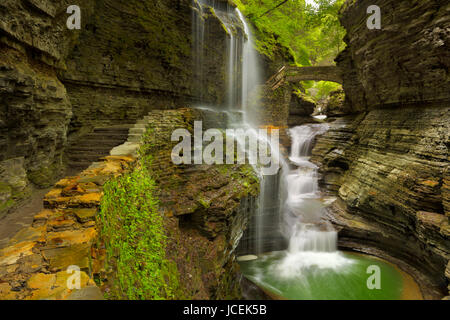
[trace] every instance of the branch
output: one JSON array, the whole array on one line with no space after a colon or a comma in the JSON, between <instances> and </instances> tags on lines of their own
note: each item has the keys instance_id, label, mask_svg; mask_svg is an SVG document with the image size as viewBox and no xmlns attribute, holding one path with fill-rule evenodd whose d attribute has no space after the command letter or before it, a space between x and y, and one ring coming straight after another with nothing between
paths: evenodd
<instances>
[{"instance_id":1,"label":"branch","mask_svg":"<svg viewBox=\"0 0 450 320\"><path fill-rule=\"evenodd\" d=\"M283 0L283 1L274 7L265 12L261 15L258 17L263 17L265 15L278 8L289 1L290 0Z\"/></svg>"}]
</instances>

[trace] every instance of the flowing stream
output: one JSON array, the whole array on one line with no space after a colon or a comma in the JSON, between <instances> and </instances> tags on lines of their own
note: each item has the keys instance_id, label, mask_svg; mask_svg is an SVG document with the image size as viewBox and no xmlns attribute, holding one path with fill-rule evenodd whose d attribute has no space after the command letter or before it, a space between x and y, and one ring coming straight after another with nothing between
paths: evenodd
<instances>
[{"instance_id":1,"label":"flowing stream","mask_svg":"<svg viewBox=\"0 0 450 320\"><path fill-rule=\"evenodd\" d=\"M324 219L324 210L333 200L321 195L318 186L318 168L309 159L312 147L317 136L326 132L329 126L325 123L309 124L289 129L292 142L290 157L285 160L268 138L258 132L259 124L254 122L257 117L250 111L258 108L249 108L249 96L253 97L252 104L258 105L256 90L263 84L251 30L242 13L225 2L210 0L193 0L193 12L194 66L199 83L198 96L203 97L203 86L204 72L202 62L207 31L203 17L206 7L212 8L228 32L226 62L226 105L214 106L199 105L198 109L211 113L217 118L225 117L227 121L227 128L245 128L250 136L267 145L279 163L280 170L272 175L264 175L260 166L253 166L260 177L260 194L257 208L252 219L255 245L252 254L239 259L244 275L263 288L278 297L293 299L396 299L406 296L403 284L408 276L402 273L393 265L370 257L344 253L337 250L337 233L329 222ZM265 243L271 231L266 230L268 226L280 229L289 244L287 250L272 252L267 252ZM378 265L382 271L383 290L367 290L367 267L374 264ZM245 137L237 137L239 147L246 148Z\"/></svg>"}]
</instances>

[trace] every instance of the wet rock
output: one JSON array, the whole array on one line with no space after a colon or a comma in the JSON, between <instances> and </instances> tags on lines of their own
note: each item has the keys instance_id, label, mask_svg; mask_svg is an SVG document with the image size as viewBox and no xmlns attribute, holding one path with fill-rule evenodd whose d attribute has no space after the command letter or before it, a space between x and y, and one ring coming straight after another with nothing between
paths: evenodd
<instances>
[{"instance_id":1,"label":"wet rock","mask_svg":"<svg viewBox=\"0 0 450 320\"><path fill-rule=\"evenodd\" d=\"M49 262L48 269L53 272L61 270L66 270L69 266L74 265L78 266L82 270L89 270L89 260L91 247L91 243L83 243L81 244L73 244L69 246L60 248L42 250L43 257Z\"/></svg>"},{"instance_id":2,"label":"wet rock","mask_svg":"<svg viewBox=\"0 0 450 320\"><path fill-rule=\"evenodd\" d=\"M341 22L347 30L347 48L337 59L338 66L343 70L344 90L352 114L340 117L330 124L330 130L318 139L313 151L312 161L320 166L321 186L330 193L340 198L329 209L329 216L341 230L340 241L348 247L359 246L385 251L420 271L420 276L437 290L434 298L448 294L448 281L445 272L450 256L450 248L448 218L448 158L449 124L449 80L446 75L449 65L449 52L442 46L450 40L448 13L449 5L433 0L412 4L408 1L383 0L378 5L390 9L383 13L382 30L368 30L365 24L367 15L364 0L346 2L342 10Z\"/></svg>"},{"instance_id":3,"label":"wet rock","mask_svg":"<svg viewBox=\"0 0 450 320\"><path fill-rule=\"evenodd\" d=\"M323 105L321 112L321 114L327 115L327 117L337 117L345 115L351 113L351 111L348 107L346 100L345 93L343 90L338 90L330 93L329 97L326 100Z\"/></svg>"},{"instance_id":4,"label":"wet rock","mask_svg":"<svg viewBox=\"0 0 450 320\"><path fill-rule=\"evenodd\" d=\"M11 246L4 248L0 250L0 266L6 266L11 265L17 263L19 259L28 256L33 255L33 249L37 243L30 241L26 241L24 242L20 242Z\"/></svg>"},{"instance_id":5,"label":"wet rock","mask_svg":"<svg viewBox=\"0 0 450 320\"><path fill-rule=\"evenodd\" d=\"M289 111L288 126L293 127L312 122L312 115L316 107L316 103L310 98L304 94L300 92L295 92L292 94L291 101L289 107Z\"/></svg>"}]
</instances>

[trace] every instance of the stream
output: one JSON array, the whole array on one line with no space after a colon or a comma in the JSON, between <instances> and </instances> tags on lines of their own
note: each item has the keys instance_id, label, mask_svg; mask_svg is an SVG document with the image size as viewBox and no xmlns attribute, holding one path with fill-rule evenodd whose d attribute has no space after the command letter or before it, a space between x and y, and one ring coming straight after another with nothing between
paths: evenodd
<instances>
[{"instance_id":1,"label":"stream","mask_svg":"<svg viewBox=\"0 0 450 320\"><path fill-rule=\"evenodd\" d=\"M420 290L412 278L394 265L374 257L338 251L338 235L332 224L324 219L325 208L333 202L333 198L323 196L318 187L318 167L308 160L315 138L329 129L327 123L317 123L311 116L311 123L288 129L292 142L290 156L286 158L269 144L279 161L280 169L277 174L270 176L264 174L259 166L254 167L260 179L260 195L254 221L254 253L238 257L243 275L277 299L421 299ZM195 56L194 66L202 80L201 60L205 38L208 31L202 19L203 10L208 6L213 8L229 34L227 49L227 85L226 102L224 106L197 106L203 110L227 116L229 128L246 128L259 140L267 139L258 134L259 124L253 121L257 118L252 112L255 108L250 106L249 98L263 83L257 61L257 56L250 27L240 11L230 6L225 8L214 1L196 1L198 10L193 14L193 26L194 50L199 50ZM279 229L288 242L288 249L280 251L267 252L264 245L267 235L267 225L279 224ZM371 277L373 272L378 272L378 278ZM253 99L252 104L259 103ZM240 144L245 147L245 141ZM203 91L201 86L197 89Z\"/></svg>"}]
</instances>

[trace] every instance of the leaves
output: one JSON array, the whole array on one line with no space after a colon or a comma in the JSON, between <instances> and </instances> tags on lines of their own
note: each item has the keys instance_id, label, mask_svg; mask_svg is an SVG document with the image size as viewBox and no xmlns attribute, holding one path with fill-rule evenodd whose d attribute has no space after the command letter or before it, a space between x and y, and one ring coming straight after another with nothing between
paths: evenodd
<instances>
[{"instance_id":1,"label":"leaves","mask_svg":"<svg viewBox=\"0 0 450 320\"><path fill-rule=\"evenodd\" d=\"M111 297L117 299L174 299L178 294L178 272L174 262L167 260L165 250L166 237L163 223L163 219L158 210L158 200L155 194L156 185L148 168L151 158L145 156L141 161L139 166L131 172L106 183L104 187L104 193L99 217L102 228L102 235L107 251L108 262L114 267L115 273L114 277L115 281L112 290Z\"/></svg>"},{"instance_id":2,"label":"leaves","mask_svg":"<svg viewBox=\"0 0 450 320\"><path fill-rule=\"evenodd\" d=\"M343 38L346 30L340 25L338 18L338 12L345 0L315 0L315 5L307 4L305 0L291 0L287 1L277 0L234 0L241 11L249 18L256 28L257 38L257 47L259 51L271 58L279 45L291 48L294 53L296 63L303 66L326 64L332 64L335 57L344 47Z\"/></svg>"}]
</instances>

